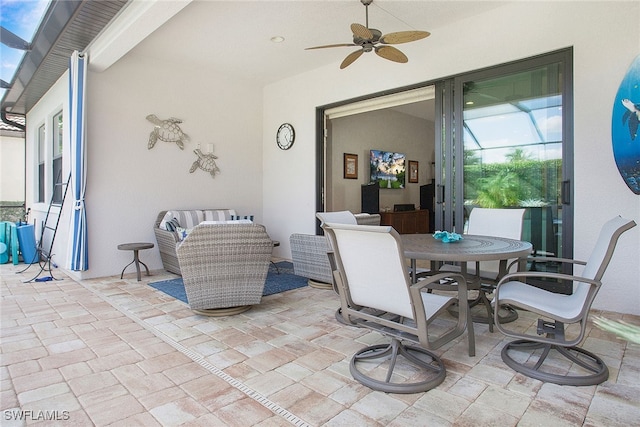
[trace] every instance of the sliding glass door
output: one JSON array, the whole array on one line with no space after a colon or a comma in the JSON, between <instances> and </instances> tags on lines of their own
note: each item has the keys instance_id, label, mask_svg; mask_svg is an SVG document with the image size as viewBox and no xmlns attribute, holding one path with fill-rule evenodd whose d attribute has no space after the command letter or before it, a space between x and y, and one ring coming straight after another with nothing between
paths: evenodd
<instances>
[{"instance_id":1,"label":"sliding glass door","mask_svg":"<svg viewBox=\"0 0 640 427\"><path fill-rule=\"evenodd\" d=\"M369 182L369 174L365 173L351 181L344 179L342 153L354 153L360 157L361 171L367 168L369 149L374 148L405 153L420 164L420 180L401 190L381 190L379 209L387 209L397 203L409 203L431 211L435 229L464 233L469 214L474 207L506 208L525 207L524 239L532 242L537 255L572 257L573 223L573 136L572 49L565 49L553 53L433 81L395 92L390 100L382 96L318 108L317 115L317 210L359 210L361 205L361 185ZM362 133L360 129L372 129L371 124L351 124L341 145L336 130L343 116L364 117L373 111L384 116L372 119L374 123L390 123L385 127L400 126L392 138L376 131L373 136L363 138L361 145L356 145L354 136ZM407 124L409 116L419 117L426 125L409 139L406 132L407 126L400 125L400 116ZM413 111L407 116L407 104L420 105L419 114ZM428 196L423 197L423 187L429 187Z\"/></svg>"},{"instance_id":2,"label":"sliding glass door","mask_svg":"<svg viewBox=\"0 0 640 427\"><path fill-rule=\"evenodd\" d=\"M536 253L557 256L572 256L572 250L572 127L572 84L571 49L458 76L438 83L436 92L439 97L436 126L442 139L436 146L436 178L437 228L464 232L469 214L474 207L500 208L526 207L523 238L533 243Z\"/></svg>"}]
</instances>

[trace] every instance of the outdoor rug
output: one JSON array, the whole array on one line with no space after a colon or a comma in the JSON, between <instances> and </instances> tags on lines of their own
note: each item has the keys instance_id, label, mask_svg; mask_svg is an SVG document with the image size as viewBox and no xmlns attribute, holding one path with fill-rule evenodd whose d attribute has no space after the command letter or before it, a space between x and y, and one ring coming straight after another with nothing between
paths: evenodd
<instances>
[{"instance_id":1,"label":"outdoor rug","mask_svg":"<svg viewBox=\"0 0 640 427\"><path fill-rule=\"evenodd\" d=\"M263 296L275 294L302 287L307 285L307 278L293 274L293 266L291 262L283 261L284 262L272 263L269 268L263 293ZM184 285L181 277L174 279L149 283L150 286L186 303L188 303Z\"/></svg>"}]
</instances>

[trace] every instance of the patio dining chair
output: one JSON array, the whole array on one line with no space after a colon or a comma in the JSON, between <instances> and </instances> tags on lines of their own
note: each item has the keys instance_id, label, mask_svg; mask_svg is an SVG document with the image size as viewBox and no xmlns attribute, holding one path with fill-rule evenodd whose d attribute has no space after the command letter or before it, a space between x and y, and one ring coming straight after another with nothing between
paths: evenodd
<instances>
[{"instance_id":1,"label":"patio dining chair","mask_svg":"<svg viewBox=\"0 0 640 427\"><path fill-rule=\"evenodd\" d=\"M290 237L291 252L293 265L295 274L307 278L309 286L321 289L334 289L332 269L327 254L330 251L329 244L325 236L298 233L294 233ZM339 211L337 212L318 212L316 216L322 224L327 218L331 222L350 224L375 225L379 225L380 217L378 214L354 214L349 211Z\"/></svg>"},{"instance_id":2,"label":"patio dining chair","mask_svg":"<svg viewBox=\"0 0 640 427\"><path fill-rule=\"evenodd\" d=\"M471 211L469 216L468 225L466 234L499 237L517 240L521 240L525 209L476 208ZM486 310L487 315L473 315L473 321L483 323L488 323L490 331L493 332L493 308L487 295L492 293L498 280L507 271L501 271L500 261L482 261L484 262L467 263L466 270L469 276L476 276L476 280L470 282L467 287L471 290L477 290L478 294L476 298L468 302L471 308L477 305L483 305ZM498 311L501 323L506 323L516 320L518 316L517 312L508 306L502 305ZM446 264L441 267L440 271L453 271L458 272L462 269L458 266ZM505 266L511 265L513 260L506 262Z\"/></svg>"},{"instance_id":3,"label":"patio dining chair","mask_svg":"<svg viewBox=\"0 0 640 427\"><path fill-rule=\"evenodd\" d=\"M634 227L636 222L618 216L605 223L601 230L594 248L587 262L560 258L544 258L547 260L584 266L579 276L548 272L520 272L509 274L502 278L496 287L494 304L508 304L517 309L527 310L539 316L537 323L536 334L512 330L500 323L496 313L495 318L497 328L506 335L518 339L505 345L501 354L503 361L514 370L528 376L542 381L565 385L585 386L599 384L608 379L608 368L600 357L578 346L584 338L590 308L602 284L601 280L613 255L616 244L621 234ZM527 278L561 280L565 280L573 283L573 293L569 295L554 293L526 283ZM565 363L559 362L557 357L548 357L553 354L566 358Z\"/></svg>"},{"instance_id":4,"label":"patio dining chair","mask_svg":"<svg viewBox=\"0 0 640 427\"><path fill-rule=\"evenodd\" d=\"M461 274L437 274L412 285L409 277L400 236L391 226L366 226L325 223L323 227L333 247L336 266L334 277L340 295L342 315L347 323L374 330L391 339L389 343L368 346L356 353L350 361L350 372L357 381L372 389L392 393L416 393L434 388L444 380L446 373L443 363L433 351L461 335L468 326L472 329L466 310L462 309L457 319L446 314L446 309L457 301L455 297L429 293L428 289L439 286L442 281L457 280L459 298L467 298L466 281ZM431 328L440 333L435 338L428 333ZM403 368L395 372L395 367L403 362ZM409 369L405 365L406 361L413 366Z\"/></svg>"}]
</instances>

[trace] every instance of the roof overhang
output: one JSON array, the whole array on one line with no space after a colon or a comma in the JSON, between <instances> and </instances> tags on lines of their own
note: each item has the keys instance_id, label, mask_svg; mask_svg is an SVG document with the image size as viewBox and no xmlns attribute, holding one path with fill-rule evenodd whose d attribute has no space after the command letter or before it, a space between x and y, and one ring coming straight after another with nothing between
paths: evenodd
<instances>
[{"instance_id":1,"label":"roof overhang","mask_svg":"<svg viewBox=\"0 0 640 427\"><path fill-rule=\"evenodd\" d=\"M103 0L99 1L85 0L52 0L34 37L30 50L26 52L11 82L0 103L0 112L23 115L29 111L68 69L68 60L74 50L83 51L103 30L130 0Z\"/></svg>"}]
</instances>

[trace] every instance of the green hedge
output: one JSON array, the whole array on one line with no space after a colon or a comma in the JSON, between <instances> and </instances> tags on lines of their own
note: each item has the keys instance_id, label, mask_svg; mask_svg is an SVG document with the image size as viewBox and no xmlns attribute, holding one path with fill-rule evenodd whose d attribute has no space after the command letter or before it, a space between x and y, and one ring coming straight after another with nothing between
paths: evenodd
<instances>
[{"instance_id":1,"label":"green hedge","mask_svg":"<svg viewBox=\"0 0 640 427\"><path fill-rule=\"evenodd\" d=\"M520 201L537 200L550 204L558 204L560 196L559 185L562 175L562 159L546 160L547 161L524 160L506 163L478 164L469 164L464 166L464 192L466 200L471 200L478 205L486 207L497 207L518 206Z\"/></svg>"}]
</instances>

